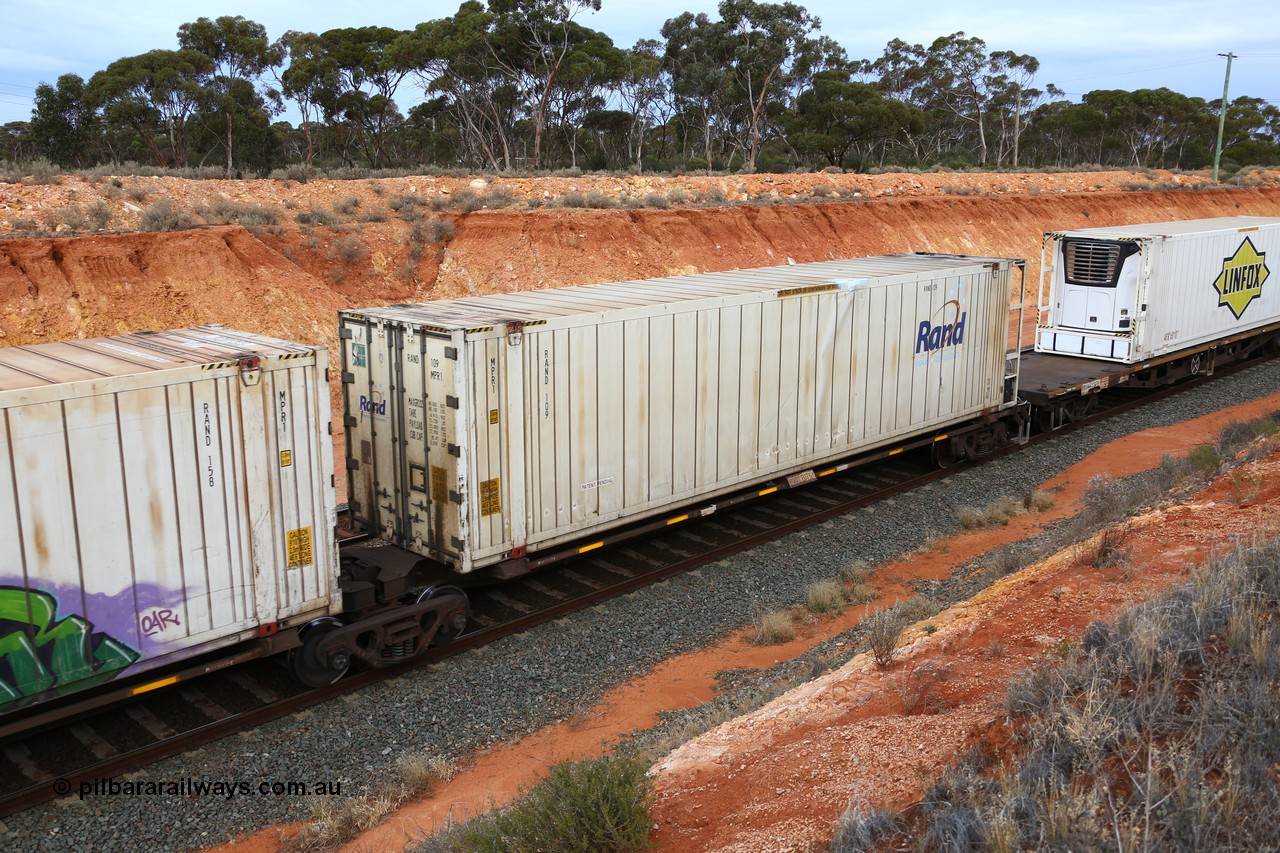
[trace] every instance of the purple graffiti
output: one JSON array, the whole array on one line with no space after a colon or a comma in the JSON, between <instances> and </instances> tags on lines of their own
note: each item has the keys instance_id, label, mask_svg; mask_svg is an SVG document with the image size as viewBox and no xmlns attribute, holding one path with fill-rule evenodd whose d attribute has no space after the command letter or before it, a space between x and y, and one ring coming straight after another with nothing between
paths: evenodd
<instances>
[{"instance_id":1,"label":"purple graffiti","mask_svg":"<svg viewBox=\"0 0 1280 853\"><path fill-rule=\"evenodd\" d=\"M180 626L180 621L172 609L155 609L141 616L141 627L145 636L150 637L164 632L169 625Z\"/></svg>"}]
</instances>

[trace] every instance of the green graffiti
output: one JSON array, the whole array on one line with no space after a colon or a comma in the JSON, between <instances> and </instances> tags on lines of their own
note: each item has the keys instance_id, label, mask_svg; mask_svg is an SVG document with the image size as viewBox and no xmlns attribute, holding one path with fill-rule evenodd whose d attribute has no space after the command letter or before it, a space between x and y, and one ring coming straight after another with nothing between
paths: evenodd
<instances>
[{"instance_id":1,"label":"green graffiti","mask_svg":"<svg viewBox=\"0 0 1280 853\"><path fill-rule=\"evenodd\" d=\"M135 662L140 656L138 652L102 632L94 633L92 624L80 616L72 615L55 622L57 603L53 596L40 591L0 586L0 707L21 699L57 689L79 690L109 680L119 670Z\"/></svg>"}]
</instances>

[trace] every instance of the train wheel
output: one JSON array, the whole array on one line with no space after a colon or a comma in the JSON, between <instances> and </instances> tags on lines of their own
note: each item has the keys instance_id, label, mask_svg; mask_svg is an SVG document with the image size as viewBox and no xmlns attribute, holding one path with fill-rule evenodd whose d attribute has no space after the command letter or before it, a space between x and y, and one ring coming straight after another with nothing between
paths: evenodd
<instances>
[{"instance_id":1,"label":"train wheel","mask_svg":"<svg viewBox=\"0 0 1280 853\"><path fill-rule=\"evenodd\" d=\"M340 627L341 623L335 619L317 620L301 629L302 646L289 652L289 666L296 679L310 687L322 687L335 683L345 675L350 666L350 657L345 649L325 649L325 640L328 634Z\"/></svg>"},{"instance_id":2,"label":"train wheel","mask_svg":"<svg viewBox=\"0 0 1280 853\"><path fill-rule=\"evenodd\" d=\"M420 593L417 598L419 602L449 594L459 595L463 598L464 604L462 608L451 611L445 614L441 626L430 642L430 646L439 646L448 644L464 633L468 625L470 614L470 604L464 592L458 587L451 585L433 585Z\"/></svg>"},{"instance_id":3,"label":"train wheel","mask_svg":"<svg viewBox=\"0 0 1280 853\"><path fill-rule=\"evenodd\" d=\"M956 458L951 439L947 438L939 441L935 441L932 446L932 460L935 466L941 469L949 468L954 463Z\"/></svg>"}]
</instances>

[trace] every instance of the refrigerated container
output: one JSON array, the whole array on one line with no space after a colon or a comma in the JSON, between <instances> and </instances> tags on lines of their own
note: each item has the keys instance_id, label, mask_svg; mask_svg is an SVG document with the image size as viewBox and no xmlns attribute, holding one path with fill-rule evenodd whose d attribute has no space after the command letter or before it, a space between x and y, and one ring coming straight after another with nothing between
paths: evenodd
<instances>
[{"instance_id":1,"label":"refrigerated container","mask_svg":"<svg viewBox=\"0 0 1280 853\"><path fill-rule=\"evenodd\" d=\"M1047 232L1042 255L1036 351L1134 364L1158 358L1280 322L1280 288L1270 279L1280 253L1280 218L1241 216L1221 218Z\"/></svg>"},{"instance_id":2,"label":"refrigerated container","mask_svg":"<svg viewBox=\"0 0 1280 853\"><path fill-rule=\"evenodd\" d=\"M292 343L216 326L0 348L0 650L0 710L167 663L335 612L339 609L330 405L325 348Z\"/></svg>"},{"instance_id":3,"label":"refrigerated container","mask_svg":"<svg viewBox=\"0 0 1280 853\"><path fill-rule=\"evenodd\" d=\"M931 431L1015 404L1018 348L1006 345L1015 260L958 256L899 255L482 296L340 312L349 509L357 524L401 547L465 573L599 533L610 528Z\"/></svg>"}]
</instances>

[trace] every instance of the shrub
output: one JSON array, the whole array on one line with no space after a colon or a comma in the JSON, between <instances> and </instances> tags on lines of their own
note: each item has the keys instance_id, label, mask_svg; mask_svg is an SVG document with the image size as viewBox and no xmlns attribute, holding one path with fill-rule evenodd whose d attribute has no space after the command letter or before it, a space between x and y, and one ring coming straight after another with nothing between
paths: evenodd
<instances>
[{"instance_id":1,"label":"shrub","mask_svg":"<svg viewBox=\"0 0 1280 853\"><path fill-rule=\"evenodd\" d=\"M97 200L88 210L88 215L95 230L105 230L109 225L112 218L112 214L110 206L104 200Z\"/></svg>"},{"instance_id":2,"label":"shrub","mask_svg":"<svg viewBox=\"0 0 1280 853\"><path fill-rule=\"evenodd\" d=\"M1197 471L1206 473L1217 469L1222 463L1222 458L1217 449L1208 444L1201 444L1191 448L1186 457L1187 462Z\"/></svg>"},{"instance_id":3,"label":"shrub","mask_svg":"<svg viewBox=\"0 0 1280 853\"><path fill-rule=\"evenodd\" d=\"M337 241L334 245L334 251L345 263L352 265L362 262L369 257L370 251L366 245L355 236L347 236Z\"/></svg>"},{"instance_id":4,"label":"shrub","mask_svg":"<svg viewBox=\"0 0 1280 853\"><path fill-rule=\"evenodd\" d=\"M838 571L838 577L842 582L850 584L861 584L866 583L870 579L872 572L870 565L866 560L856 560L841 567Z\"/></svg>"},{"instance_id":5,"label":"shrub","mask_svg":"<svg viewBox=\"0 0 1280 853\"><path fill-rule=\"evenodd\" d=\"M1217 440L1217 451L1223 459L1233 457L1248 445L1256 438L1258 433L1253 425L1238 421L1234 421L1227 424L1220 430Z\"/></svg>"},{"instance_id":6,"label":"shrub","mask_svg":"<svg viewBox=\"0 0 1280 853\"><path fill-rule=\"evenodd\" d=\"M470 189L463 189L453 194L452 199L455 205L462 211L468 213L477 211L484 207L484 199L474 191Z\"/></svg>"},{"instance_id":7,"label":"shrub","mask_svg":"<svg viewBox=\"0 0 1280 853\"><path fill-rule=\"evenodd\" d=\"M296 221L301 224L307 224L325 226L332 226L338 224L338 219L329 211L323 208L315 208L308 212L299 212L295 217Z\"/></svg>"},{"instance_id":8,"label":"shrub","mask_svg":"<svg viewBox=\"0 0 1280 853\"><path fill-rule=\"evenodd\" d=\"M191 212L179 208L170 200L164 197L152 205L143 210L140 219L142 229L148 231L172 231L192 228L194 224Z\"/></svg>"},{"instance_id":9,"label":"shrub","mask_svg":"<svg viewBox=\"0 0 1280 853\"><path fill-rule=\"evenodd\" d=\"M759 645L773 645L790 641L796 637L791 615L784 611L771 611L761 616L756 620L754 642Z\"/></svg>"},{"instance_id":10,"label":"shrub","mask_svg":"<svg viewBox=\"0 0 1280 853\"><path fill-rule=\"evenodd\" d=\"M881 667L886 667L892 662L894 654L903 626L898 613L893 610L877 610L863 622L871 652L876 663Z\"/></svg>"},{"instance_id":11,"label":"shrub","mask_svg":"<svg viewBox=\"0 0 1280 853\"><path fill-rule=\"evenodd\" d=\"M880 849L882 842L896 833L900 826L897 817L891 813L877 810L871 810L864 806L858 805L847 809L842 815L829 849L830 853L868 853Z\"/></svg>"},{"instance_id":12,"label":"shrub","mask_svg":"<svg viewBox=\"0 0 1280 853\"><path fill-rule=\"evenodd\" d=\"M520 798L508 809L468 827L464 835L464 847L481 853L520 850L552 850L564 853L620 853L647 849L652 824L652 789L647 764L634 758L613 756L593 760L563 762L553 767L547 777L532 789L522 790Z\"/></svg>"},{"instance_id":13,"label":"shrub","mask_svg":"<svg viewBox=\"0 0 1280 853\"><path fill-rule=\"evenodd\" d=\"M340 199L334 206L335 212L343 216L350 217L361 206L361 201L359 197L352 195Z\"/></svg>"},{"instance_id":14,"label":"shrub","mask_svg":"<svg viewBox=\"0 0 1280 853\"><path fill-rule=\"evenodd\" d=\"M808 587L806 593L806 606L809 611L816 614L837 614L843 611L845 605L844 590L840 582L829 580L812 583Z\"/></svg>"},{"instance_id":15,"label":"shrub","mask_svg":"<svg viewBox=\"0 0 1280 853\"><path fill-rule=\"evenodd\" d=\"M670 203L666 195L658 193L650 193L644 199L645 206L658 209L669 209Z\"/></svg>"},{"instance_id":16,"label":"shrub","mask_svg":"<svg viewBox=\"0 0 1280 853\"><path fill-rule=\"evenodd\" d=\"M210 205L198 208L198 212L208 224L237 224L247 227L261 227L276 224L279 218L279 211L272 207L250 203L238 202L228 199L218 199Z\"/></svg>"},{"instance_id":17,"label":"shrub","mask_svg":"<svg viewBox=\"0 0 1280 853\"><path fill-rule=\"evenodd\" d=\"M593 190L586 195L584 199L584 206L597 209L608 209L616 207L617 203L614 198L599 190Z\"/></svg>"},{"instance_id":18,"label":"shrub","mask_svg":"<svg viewBox=\"0 0 1280 853\"><path fill-rule=\"evenodd\" d=\"M433 217L425 223L425 234L428 240L432 243L442 243L450 239L454 236L456 229L452 221L443 219L437 217Z\"/></svg>"}]
</instances>

